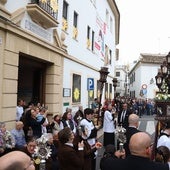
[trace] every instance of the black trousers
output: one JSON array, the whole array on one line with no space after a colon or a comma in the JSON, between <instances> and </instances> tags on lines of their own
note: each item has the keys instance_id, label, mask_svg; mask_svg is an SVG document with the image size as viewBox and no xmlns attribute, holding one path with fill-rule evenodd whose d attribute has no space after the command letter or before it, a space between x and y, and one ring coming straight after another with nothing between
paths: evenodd
<instances>
[{"instance_id":1,"label":"black trousers","mask_svg":"<svg viewBox=\"0 0 170 170\"><path fill-rule=\"evenodd\" d=\"M104 132L104 139L103 137L104 140L103 145L106 146L109 144L113 144L114 146L115 141L115 137L114 133L110 133Z\"/></svg>"}]
</instances>

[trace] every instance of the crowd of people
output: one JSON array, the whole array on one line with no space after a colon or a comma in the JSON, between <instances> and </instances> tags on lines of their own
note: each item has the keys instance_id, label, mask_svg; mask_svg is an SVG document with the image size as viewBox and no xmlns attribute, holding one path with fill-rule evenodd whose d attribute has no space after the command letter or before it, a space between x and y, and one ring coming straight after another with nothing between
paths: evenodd
<instances>
[{"instance_id":1,"label":"crowd of people","mask_svg":"<svg viewBox=\"0 0 170 170\"><path fill-rule=\"evenodd\" d=\"M154 135L158 138L154 141L150 135L139 130L139 120L142 115L140 111L140 106L137 106L137 100L130 100L124 99L120 100L106 101L101 109L103 118L102 129L103 127L103 142L99 142L97 138L98 129L93 122L94 118L93 115L98 109L99 103L95 98L91 108L84 108L80 105L76 113L72 114L72 109L68 108L66 110L63 114L55 114L50 122L48 119L48 109L39 103L35 104L31 103L26 107L24 105L24 101L19 98L16 110L16 121L15 128L7 131L5 122L0 122L0 161L3 163L0 169L6 170L10 170L11 167L21 167L17 169L28 169L26 170L40 169L41 159L34 153L38 146L38 140L45 134L47 138L47 142L46 147L50 148L50 157L46 158L46 170L96 170L96 159L99 149L103 147L104 153L100 161L100 169L103 170L117 169L122 170L144 170L142 169L151 170L168 170L170 162L170 137L170 122L161 122L161 127L158 135ZM124 131L119 137L115 137L116 133L117 127L121 127ZM25 161L23 164L21 160L12 161L16 155L21 155ZM150 108L149 116L154 113L154 106L152 102L153 107ZM5 159L12 160L5 164Z\"/></svg>"},{"instance_id":2,"label":"crowd of people","mask_svg":"<svg viewBox=\"0 0 170 170\"><path fill-rule=\"evenodd\" d=\"M41 164L41 160L36 154L36 150L39 146L38 141L44 134L47 138L47 143L46 147L50 148L51 152L50 157L46 159L46 170L74 170L78 169L89 170L95 170L96 162L97 150L102 147L101 143L97 141L97 133L98 129L94 126L93 119L94 110L90 108L83 109L80 105L77 111L73 116L72 109L68 108L66 110L63 114L55 114L50 122L48 116L48 110L44 106L39 103L35 104L31 103L26 107L24 107L24 102L22 99L18 99L18 104L16 108L16 123L15 128L11 130L7 130L5 122L0 123L0 158L6 157L9 153L19 151L26 153L34 163L35 169L39 169Z\"/></svg>"}]
</instances>

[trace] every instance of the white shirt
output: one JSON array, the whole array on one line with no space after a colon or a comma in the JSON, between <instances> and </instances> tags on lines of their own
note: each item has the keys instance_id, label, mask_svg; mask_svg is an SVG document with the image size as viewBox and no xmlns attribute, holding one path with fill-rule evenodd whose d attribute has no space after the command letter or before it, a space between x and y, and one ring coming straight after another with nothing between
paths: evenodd
<instances>
[{"instance_id":1,"label":"white shirt","mask_svg":"<svg viewBox=\"0 0 170 170\"><path fill-rule=\"evenodd\" d=\"M170 150L170 137L166 136L167 135L163 135L158 139L157 146L157 147L161 146L165 146L169 148Z\"/></svg>"},{"instance_id":2,"label":"white shirt","mask_svg":"<svg viewBox=\"0 0 170 170\"><path fill-rule=\"evenodd\" d=\"M105 111L104 115L103 130L105 132L109 133L113 133L115 131L114 120L111 112L107 110L108 111Z\"/></svg>"},{"instance_id":3,"label":"white shirt","mask_svg":"<svg viewBox=\"0 0 170 170\"><path fill-rule=\"evenodd\" d=\"M24 111L23 107L21 106L17 106L16 109L16 120L19 121Z\"/></svg>"},{"instance_id":4,"label":"white shirt","mask_svg":"<svg viewBox=\"0 0 170 170\"><path fill-rule=\"evenodd\" d=\"M91 122L85 119L82 119L80 123L81 126L84 126L87 131L87 138L86 136L87 141L91 146L95 144L96 143L96 139L95 138L87 139L90 135L91 134L91 130L95 128L95 127L92 121Z\"/></svg>"}]
</instances>

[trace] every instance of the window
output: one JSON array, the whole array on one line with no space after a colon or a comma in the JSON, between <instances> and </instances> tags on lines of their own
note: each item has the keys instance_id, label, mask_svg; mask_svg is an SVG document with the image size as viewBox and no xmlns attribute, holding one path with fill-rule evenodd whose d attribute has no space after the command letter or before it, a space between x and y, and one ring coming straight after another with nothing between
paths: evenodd
<instances>
[{"instance_id":1,"label":"window","mask_svg":"<svg viewBox=\"0 0 170 170\"><path fill-rule=\"evenodd\" d=\"M62 23L62 30L67 31L68 27L68 23L67 19L68 15L68 4L65 0L63 3L63 11L62 18L63 16Z\"/></svg>"},{"instance_id":2,"label":"window","mask_svg":"<svg viewBox=\"0 0 170 170\"><path fill-rule=\"evenodd\" d=\"M90 39L90 28L91 27L87 26L87 39Z\"/></svg>"},{"instance_id":3,"label":"window","mask_svg":"<svg viewBox=\"0 0 170 170\"><path fill-rule=\"evenodd\" d=\"M92 31L92 41L91 50L94 51L94 41L95 33L96 32Z\"/></svg>"},{"instance_id":4,"label":"window","mask_svg":"<svg viewBox=\"0 0 170 170\"><path fill-rule=\"evenodd\" d=\"M63 3L63 15L62 13L63 18L67 20L68 12L68 4L65 0Z\"/></svg>"},{"instance_id":5,"label":"window","mask_svg":"<svg viewBox=\"0 0 170 170\"><path fill-rule=\"evenodd\" d=\"M108 99L109 95L108 97L108 83L105 83L105 99Z\"/></svg>"},{"instance_id":6,"label":"window","mask_svg":"<svg viewBox=\"0 0 170 170\"><path fill-rule=\"evenodd\" d=\"M73 74L73 81L72 85L73 83L72 92L72 102L74 103L82 101L81 100L81 76L76 74Z\"/></svg>"},{"instance_id":7,"label":"window","mask_svg":"<svg viewBox=\"0 0 170 170\"><path fill-rule=\"evenodd\" d=\"M91 30L89 26L87 26L87 48L90 48L91 43L90 40L90 30Z\"/></svg>"},{"instance_id":8,"label":"window","mask_svg":"<svg viewBox=\"0 0 170 170\"><path fill-rule=\"evenodd\" d=\"M113 20L110 16L110 31L112 34L113 30Z\"/></svg>"},{"instance_id":9,"label":"window","mask_svg":"<svg viewBox=\"0 0 170 170\"><path fill-rule=\"evenodd\" d=\"M74 10L74 13L73 24L76 29L77 27L78 15Z\"/></svg>"},{"instance_id":10,"label":"window","mask_svg":"<svg viewBox=\"0 0 170 170\"><path fill-rule=\"evenodd\" d=\"M120 72L116 72L116 77L120 77Z\"/></svg>"},{"instance_id":11,"label":"window","mask_svg":"<svg viewBox=\"0 0 170 170\"><path fill-rule=\"evenodd\" d=\"M78 20L78 16L77 12L74 11L73 22L73 38L75 38L76 39L78 35L78 31L77 26L78 22L77 24Z\"/></svg>"},{"instance_id":12,"label":"window","mask_svg":"<svg viewBox=\"0 0 170 170\"><path fill-rule=\"evenodd\" d=\"M109 20L108 22L109 18L109 13L107 9L106 10L106 21L105 21L108 28L109 24L108 26L109 22L108 24Z\"/></svg>"},{"instance_id":13,"label":"window","mask_svg":"<svg viewBox=\"0 0 170 170\"><path fill-rule=\"evenodd\" d=\"M117 87L120 87L120 81L117 82Z\"/></svg>"},{"instance_id":14,"label":"window","mask_svg":"<svg viewBox=\"0 0 170 170\"><path fill-rule=\"evenodd\" d=\"M109 57L110 61L109 61L111 66L112 62L112 50L110 48L109 53Z\"/></svg>"},{"instance_id":15,"label":"window","mask_svg":"<svg viewBox=\"0 0 170 170\"><path fill-rule=\"evenodd\" d=\"M112 84L109 84L109 99L112 99Z\"/></svg>"}]
</instances>

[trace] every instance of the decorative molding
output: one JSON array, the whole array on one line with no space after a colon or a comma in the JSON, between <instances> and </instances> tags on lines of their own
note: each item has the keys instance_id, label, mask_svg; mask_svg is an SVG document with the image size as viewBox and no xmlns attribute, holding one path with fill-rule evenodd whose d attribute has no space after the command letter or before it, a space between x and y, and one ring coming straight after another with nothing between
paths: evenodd
<instances>
[{"instance_id":1,"label":"decorative molding","mask_svg":"<svg viewBox=\"0 0 170 170\"><path fill-rule=\"evenodd\" d=\"M68 27L68 23L66 19L64 18L62 18L62 29L63 31L67 31Z\"/></svg>"},{"instance_id":2,"label":"decorative molding","mask_svg":"<svg viewBox=\"0 0 170 170\"><path fill-rule=\"evenodd\" d=\"M77 39L78 34L78 30L74 25L73 27L73 38Z\"/></svg>"},{"instance_id":3,"label":"decorative molding","mask_svg":"<svg viewBox=\"0 0 170 170\"><path fill-rule=\"evenodd\" d=\"M19 25L21 21L24 16L26 9L25 8L21 8L12 13L11 17L11 21L16 24Z\"/></svg>"}]
</instances>

